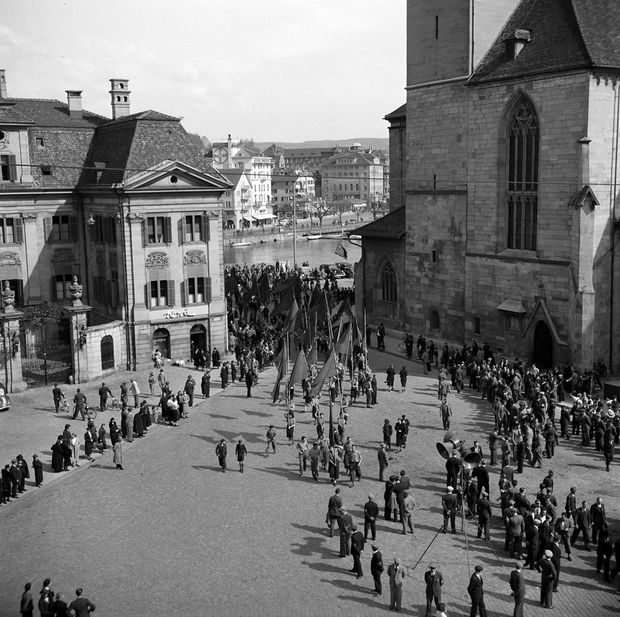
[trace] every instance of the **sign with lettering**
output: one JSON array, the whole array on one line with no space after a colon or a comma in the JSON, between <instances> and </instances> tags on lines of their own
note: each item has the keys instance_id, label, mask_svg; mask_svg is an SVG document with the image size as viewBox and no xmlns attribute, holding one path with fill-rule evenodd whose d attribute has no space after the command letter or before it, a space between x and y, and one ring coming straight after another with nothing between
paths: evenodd
<instances>
[{"instance_id":1,"label":"sign with lettering","mask_svg":"<svg viewBox=\"0 0 620 617\"><path fill-rule=\"evenodd\" d=\"M193 316L196 314L185 308L180 310L171 310L164 312L163 317L165 319L172 319L176 318Z\"/></svg>"}]
</instances>

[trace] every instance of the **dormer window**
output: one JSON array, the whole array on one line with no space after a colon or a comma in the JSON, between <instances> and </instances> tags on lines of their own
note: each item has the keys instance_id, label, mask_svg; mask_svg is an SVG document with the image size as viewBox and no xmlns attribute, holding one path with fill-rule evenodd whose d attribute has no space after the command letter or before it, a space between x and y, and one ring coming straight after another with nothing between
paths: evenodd
<instances>
[{"instance_id":1,"label":"dormer window","mask_svg":"<svg viewBox=\"0 0 620 617\"><path fill-rule=\"evenodd\" d=\"M517 57L525 47L527 43L531 40L531 34L530 30L522 29L516 29L512 38L506 40L506 47L507 57L511 60L517 58Z\"/></svg>"}]
</instances>

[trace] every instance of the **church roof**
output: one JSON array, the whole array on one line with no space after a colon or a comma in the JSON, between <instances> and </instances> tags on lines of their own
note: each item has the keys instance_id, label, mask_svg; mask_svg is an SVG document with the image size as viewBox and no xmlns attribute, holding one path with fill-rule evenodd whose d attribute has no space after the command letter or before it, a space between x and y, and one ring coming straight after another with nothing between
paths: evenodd
<instances>
[{"instance_id":1,"label":"church roof","mask_svg":"<svg viewBox=\"0 0 620 617\"><path fill-rule=\"evenodd\" d=\"M407 107L406 103L395 110L387 114L384 119L388 121L399 118L405 118L406 116Z\"/></svg>"},{"instance_id":2,"label":"church roof","mask_svg":"<svg viewBox=\"0 0 620 617\"><path fill-rule=\"evenodd\" d=\"M349 233L359 235L363 238L372 238L399 239L403 238L406 232L406 225L405 206L403 206L370 223L354 230Z\"/></svg>"},{"instance_id":3,"label":"church roof","mask_svg":"<svg viewBox=\"0 0 620 617\"><path fill-rule=\"evenodd\" d=\"M620 29L620 3L616 0L522 0L509 19L501 32L470 78L468 83L473 84L571 70L601 68L620 69L620 38L617 33ZM517 31L524 31L529 38L516 58L509 57L506 44L515 37Z\"/></svg>"}]
</instances>

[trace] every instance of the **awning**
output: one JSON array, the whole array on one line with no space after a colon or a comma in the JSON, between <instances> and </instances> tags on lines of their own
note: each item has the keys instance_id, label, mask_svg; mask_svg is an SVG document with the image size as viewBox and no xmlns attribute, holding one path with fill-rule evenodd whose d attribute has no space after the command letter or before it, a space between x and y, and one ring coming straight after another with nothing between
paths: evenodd
<instances>
[{"instance_id":1,"label":"awning","mask_svg":"<svg viewBox=\"0 0 620 617\"><path fill-rule=\"evenodd\" d=\"M271 219L275 218L275 216L271 214L263 213L264 214L258 213L253 215L253 218L258 221Z\"/></svg>"},{"instance_id":2,"label":"awning","mask_svg":"<svg viewBox=\"0 0 620 617\"><path fill-rule=\"evenodd\" d=\"M497 310L507 312L519 314L524 314L527 312L523 304L521 299L507 299L497 307Z\"/></svg>"}]
</instances>

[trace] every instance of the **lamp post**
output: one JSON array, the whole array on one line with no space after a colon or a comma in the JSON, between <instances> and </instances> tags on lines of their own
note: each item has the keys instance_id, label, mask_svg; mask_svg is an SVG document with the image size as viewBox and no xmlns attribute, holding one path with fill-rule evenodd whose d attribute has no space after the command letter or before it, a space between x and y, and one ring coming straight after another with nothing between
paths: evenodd
<instances>
[{"instance_id":1,"label":"lamp post","mask_svg":"<svg viewBox=\"0 0 620 617\"><path fill-rule=\"evenodd\" d=\"M296 233L297 229L296 212L296 194L295 189L296 181L294 178L293 183L293 269L296 270Z\"/></svg>"}]
</instances>

